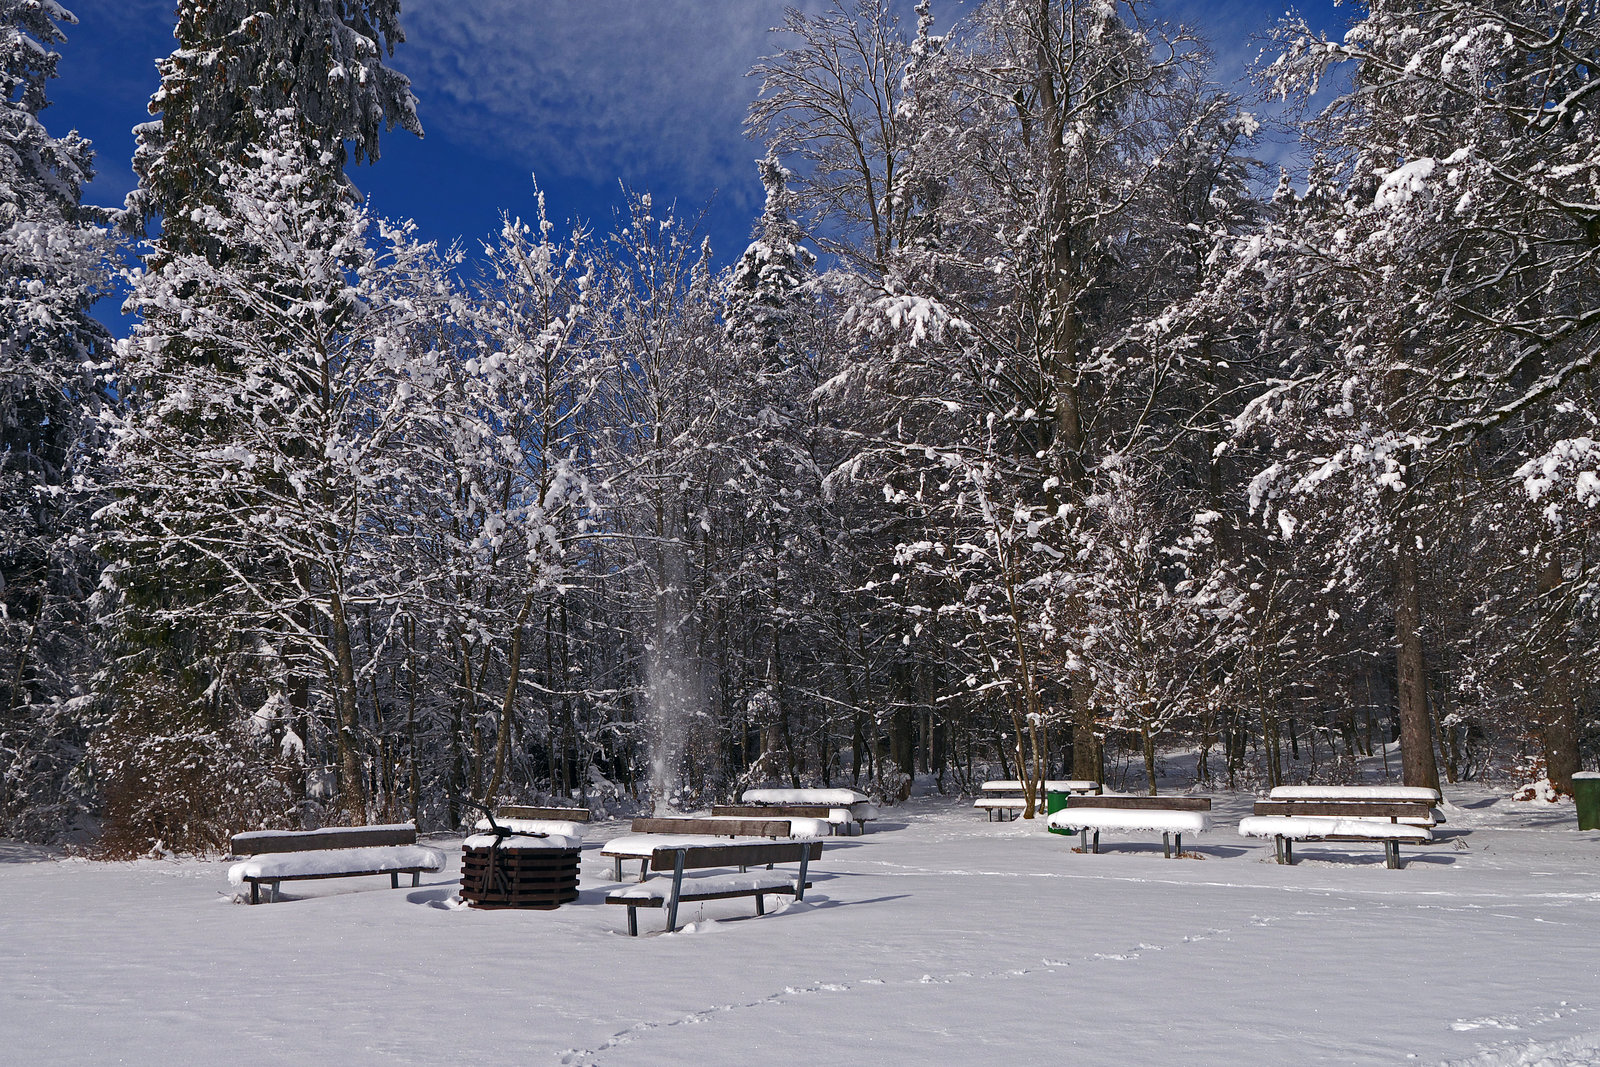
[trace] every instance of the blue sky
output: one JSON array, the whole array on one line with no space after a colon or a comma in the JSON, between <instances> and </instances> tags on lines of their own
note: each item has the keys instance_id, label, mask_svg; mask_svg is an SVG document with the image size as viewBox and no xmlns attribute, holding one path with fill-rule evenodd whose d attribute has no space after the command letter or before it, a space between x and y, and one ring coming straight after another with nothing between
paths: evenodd
<instances>
[{"instance_id":1,"label":"blue sky","mask_svg":"<svg viewBox=\"0 0 1600 1067\"><path fill-rule=\"evenodd\" d=\"M401 15L408 37L391 62L412 79L427 136L422 142L397 129L383 137L381 162L351 173L382 215L414 218L429 238L477 240L494 230L500 209L531 215L535 172L554 219L584 218L603 231L620 200L619 180L691 214L712 201L708 229L719 259L726 263L743 249L762 196L754 164L762 149L742 136L742 115L759 86L745 75L753 61L784 46L768 28L781 22L786 3L760 0L406 0ZM98 176L86 199L117 206L132 186L132 127L147 119L146 105L157 84L155 61L172 50L172 0L65 0L81 22L70 28L45 124L56 134L76 127L96 143ZM1262 47L1255 36L1286 12L1284 0L1162 0L1153 8L1160 17L1193 25L1212 40L1223 78L1237 76ZM1321 0L1304 8L1313 23L1333 31L1350 13ZM946 29L964 5L953 0L933 0L939 30Z\"/></svg>"}]
</instances>

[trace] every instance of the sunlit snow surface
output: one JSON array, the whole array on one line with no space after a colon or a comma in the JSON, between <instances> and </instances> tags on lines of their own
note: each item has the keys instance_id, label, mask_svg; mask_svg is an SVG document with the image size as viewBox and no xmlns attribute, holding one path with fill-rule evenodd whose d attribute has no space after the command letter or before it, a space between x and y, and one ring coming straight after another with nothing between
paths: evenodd
<instances>
[{"instance_id":1,"label":"sunlit snow surface","mask_svg":"<svg viewBox=\"0 0 1600 1067\"><path fill-rule=\"evenodd\" d=\"M0 842L0 1060L10 1063L206 1063L247 1054L253 1062L745 1065L779 1057L831 1064L1545 1064L1556 1067L1600 1062L1600 833L1576 831L1572 806L1513 803L1482 787L1446 787L1446 823L1434 844L1403 849L1404 869L1387 871L1378 845L1307 845L1293 868L1273 864L1270 844L1231 833L1252 798L1214 793L1213 834L1184 846L1202 859L1162 860L1159 843L1136 834L1102 839L1102 855L1075 854L1076 839L1042 832L1041 822L988 823L967 798L927 798L887 809L865 836L827 840L804 903L779 902L761 919L747 898L684 907L674 936L646 915L640 939L626 937L625 909L602 904L612 866L597 851L625 822L586 827L580 901L551 912L480 912L453 906L460 843L434 838L449 864L419 888L389 889L387 877L288 884L281 903L236 906L223 861L87 862Z\"/></svg>"}]
</instances>

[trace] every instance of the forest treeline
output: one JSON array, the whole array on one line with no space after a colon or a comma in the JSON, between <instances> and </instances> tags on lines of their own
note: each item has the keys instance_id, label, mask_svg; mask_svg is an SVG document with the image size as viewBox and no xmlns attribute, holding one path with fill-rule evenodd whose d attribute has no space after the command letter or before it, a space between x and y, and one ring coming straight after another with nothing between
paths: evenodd
<instances>
[{"instance_id":1,"label":"forest treeline","mask_svg":"<svg viewBox=\"0 0 1600 1067\"><path fill-rule=\"evenodd\" d=\"M378 160L378 138L420 132L412 85L390 65L403 37L397 0L184 0L133 164L140 186L120 210L83 205L90 146L40 122L68 12L52 0L0 0L0 836L95 836L110 854L214 848L237 829L402 819L454 827L473 801L562 797L595 804L693 806L758 782L852 784L893 800L924 772L951 791L985 777L1073 776L1151 785L1163 750L1195 750L1200 783L1235 788L1341 778L1398 739L1396 774L1415 785L1489 776L1553 796L1596 751L1600 474L1595 367L1600 338L1600 14L1584 0L1371 0L1333 40L1285 21L1256 72L1257 90L1286 104L1303 169L1270 171L1261 106L1218 84L1204 39L1115 0L987 0L952 25L875 0L788 15L748 115L767 198L748 249L720 269L695 223L636 192L606 228L565 224L537 192L468 253L426 242L355 198L345 167ZM111 292L126 296L119 340L89 314Z\"/></svg>"}]
</instances>

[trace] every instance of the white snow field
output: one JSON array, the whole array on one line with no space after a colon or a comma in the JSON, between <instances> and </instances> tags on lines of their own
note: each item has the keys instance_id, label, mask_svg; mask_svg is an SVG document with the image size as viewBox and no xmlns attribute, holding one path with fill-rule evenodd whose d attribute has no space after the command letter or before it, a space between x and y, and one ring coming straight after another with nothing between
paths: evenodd
<instances>
[{"instance_id":1,"label":"white snow field","mask_svg":"<svg viewBox=\"0 0 1600 1067\"><path fill-rule=\"evenodd\" d=\"M420 888L391 890L384 878L294 883L277 904L235 905L224 860L83 861L0 843L0 1063L446 1063L747 1065L752 1063L887 1064L1600 1064L1600 833L1577 831L1571 804L1517 803L1482 787L1446 787L1446 822L1433 846L1402 847L1403 870L1385 870L1379 845L1306 845L1295 867L1273 864L1270 843L1237 836L1251 797L1217 793L1212 832L1186 845L1195 859L1164 860L1148 835L1104 835L1101 856L1073 853L1076 839L1042 832L1042 821L989 824L968 798L925 798L887 809L865 836L828 839L808 898L757 919L748 898L684 907L682 932L664 937L660 912L641 912L641 938L626 937L624 908L602 904L612 865L597 852L625 823L587 826L580 901L553 912L479 912L452 906L460 841L434 838L451 860Z\"/></svg>"}]
</instances>

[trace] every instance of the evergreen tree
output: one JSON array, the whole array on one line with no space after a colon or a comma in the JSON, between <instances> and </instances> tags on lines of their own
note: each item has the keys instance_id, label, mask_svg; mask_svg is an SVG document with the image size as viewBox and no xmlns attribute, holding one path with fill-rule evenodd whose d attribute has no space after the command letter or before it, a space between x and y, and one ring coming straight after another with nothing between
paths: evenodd
<instances>
[{"instance_id":1,"label":"evergreen tree","mask_svg":"<svg viewBox=\"0 0 1600 1067\"><path fill-rule=\"evenodd\" d=\"M422 133L408 79L384 64L404 35L399 24L399 0L179 0L174 34L179 46L159 64L162 84L150 101L150 113L160 117L138 127L134 166L140 184L128 199L129 223L141 224L158 215L163 223L159 249L175 249L206 236L196 210L224 205L227 197L219 182L223 164L242 162L288 113L308 165L332 185L344 185L344 168L352 151L357 164L378 159L380 132L397 125L419 137Z\"/></svg>"},{"instance_id":2,"label":"evergreen tree","mask_svg":"<svg viewBox=\"0 0 1600 1067\"><path fill-rule=\"evenodd\" d=\"M89 484L93 418L100 399L97 368L107 358L108 335L88 310L109 288L111 247L103 214L80 204L83 185L91 178L91 146L75 133L55 138L40 121L59 56L52 47L66 39L59 26L77 21L53 0L0 0L0 834L41 837L67 829L84 802L82 788L69 783L81 755L85 700L79 687L93 664L86 629L96 570L83 535L93 496Z\"/></svg>"}]
</instances>

